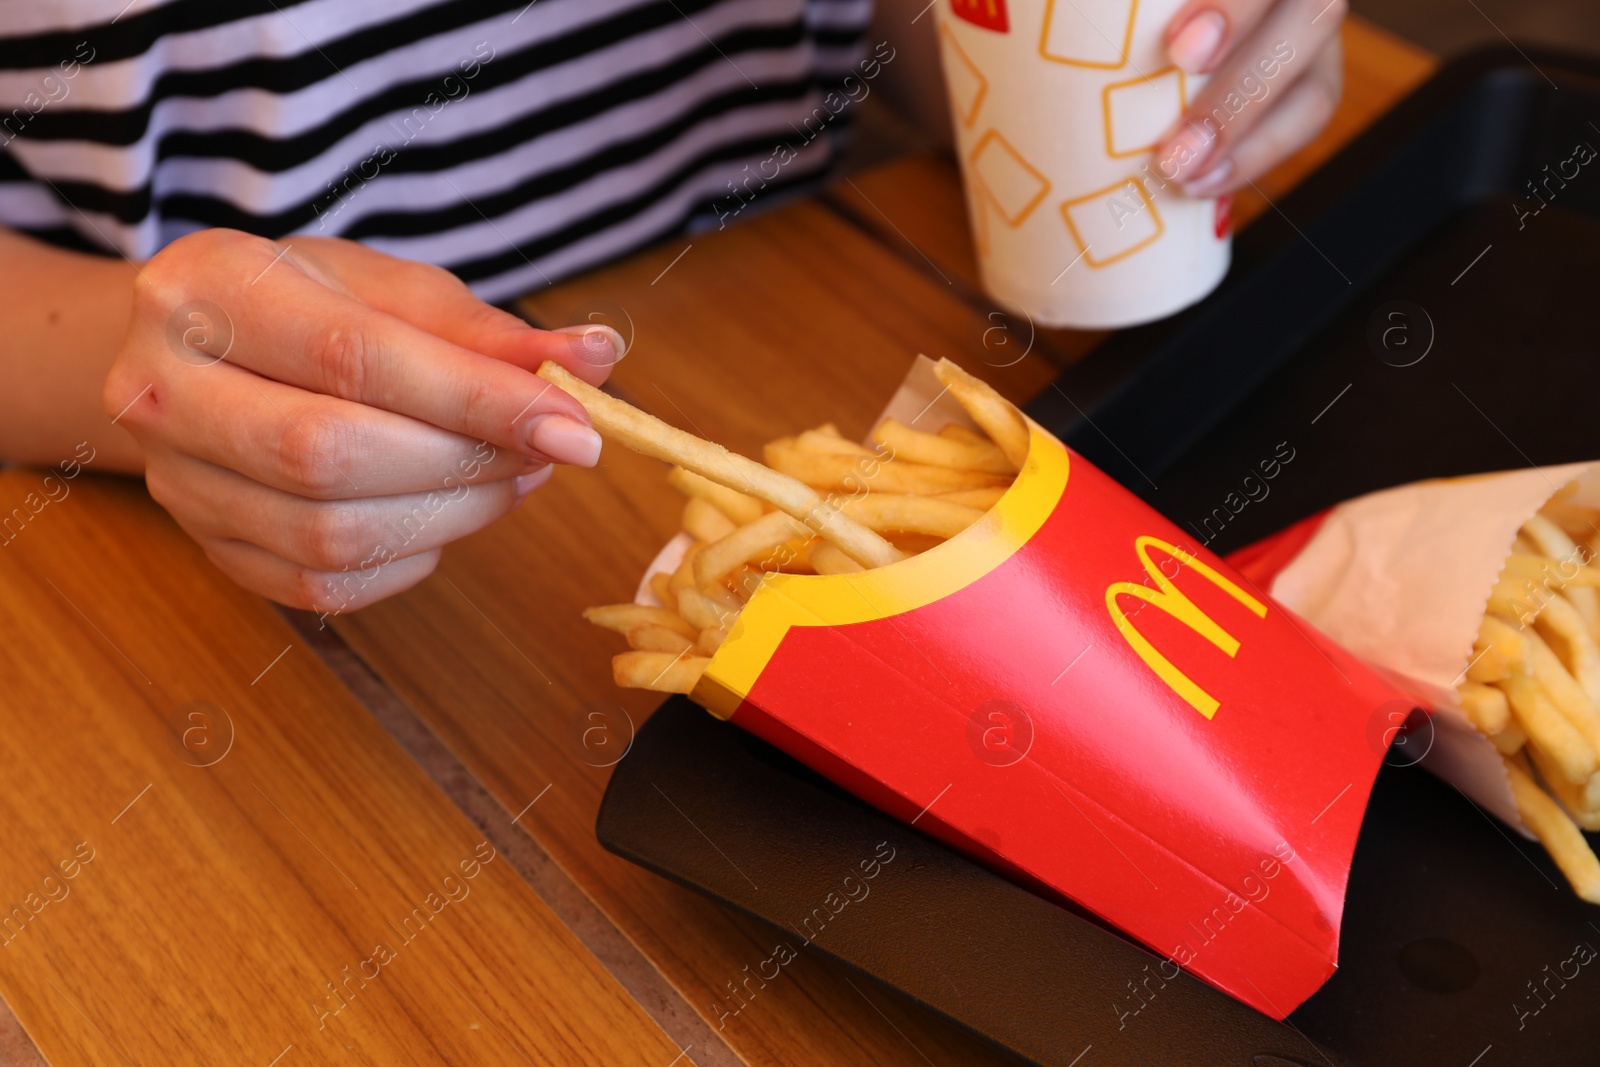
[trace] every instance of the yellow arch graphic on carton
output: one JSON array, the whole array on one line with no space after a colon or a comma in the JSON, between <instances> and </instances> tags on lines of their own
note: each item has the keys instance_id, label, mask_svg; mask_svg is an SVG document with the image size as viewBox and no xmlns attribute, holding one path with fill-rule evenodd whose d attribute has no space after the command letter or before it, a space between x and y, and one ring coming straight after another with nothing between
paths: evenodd
<instances>
[{"instance_id":1,"label":"yellow arch graphic on carton","mask_svg":"<svg viewBox=\"0 0 1600 1067\"><path fill-rule=\"evenodd\" d=\"M1105 598L1111 616L1119 632L1145 663L1175 692L1209 720L1220 706L1219 702L1175 666L1132 624L1118 602L1119 595L1130 595L1155 606L1184 624L1232 658L1237 654L1240 642L1196 606L1150 558L1149 549L1155 548L1206 578L1246 607L1258 617L1266 617L1266 606L1211 567L1171 543L1152 536L1141 536L1135 539L1135 551L1156 588L1129 581L1114 583L1107 588Z\"/></svg>"},{"instance_id":2,"label":"yellow arch graphic on carton","mask_svg":"<svg viewBox=\"0 0 1600 1067\"><path fill-rule=\"evenodd\" d=\"M835 626L876 620L908 612L949 596L997 568L1042 527L1065 492L1069 471L1069 454L1063 444L1030 421L1031 442L1027 460L1010 488L989 512L971 527L920 555L883 567L851 574L822 576L770 574L762 581L703 675L691 698L721 718L729 718L749 692L792 626Z\"/></svg>"}]
</instances>

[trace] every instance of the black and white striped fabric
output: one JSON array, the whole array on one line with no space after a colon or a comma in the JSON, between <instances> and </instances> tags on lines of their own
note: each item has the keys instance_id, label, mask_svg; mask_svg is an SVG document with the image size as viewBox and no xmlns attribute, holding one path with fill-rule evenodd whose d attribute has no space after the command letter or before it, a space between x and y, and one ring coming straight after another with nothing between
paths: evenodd
<instances>
[{"instance_id":1,"label":"black and white striped fabric","mask_svg":"<svg viewBox=\"0 0 1600 1067\"><path fill-rule=\"evenodd\" d=\"M277 238L297 233L349 237L396 255L450 267L488 301L503 300L670 234L723 220L746 205L815 179L829 164L852 110L837 90L868 56L862 39L873 0L153 0L0 0L0 224L58 243L145 258L186 232L223 225Z\"/></svg>"}]
</instances>

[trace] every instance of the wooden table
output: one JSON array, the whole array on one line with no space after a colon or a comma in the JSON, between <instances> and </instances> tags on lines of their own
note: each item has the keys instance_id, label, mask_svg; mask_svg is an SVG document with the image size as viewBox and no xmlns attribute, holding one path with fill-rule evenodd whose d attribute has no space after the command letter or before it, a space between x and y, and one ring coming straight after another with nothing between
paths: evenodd
<instances>
[{"instance_id":1,"label":"wooden table","mask_svg":"<svg viewBox=\"0 0 1600 1067\"><path fill-rule=\"evenodd\" d=\"M0 740L0 992L13 1015L0 1018L0 1062L11 1064L574 1064L1002 1063L1010 1060L927 1013L806 954L734 1019L713 1010L722 989L772 948L768 929L603 852L592 832L612 753L657 701L611 688L606 643L574 620L582 605L631 597L637 573L675 528L678 504L656 463L610 448L597 472L563 471L515 515L448 550L438 573L410 592L324 628L233 588L134 483L83 475L0 549L0 672L10 713ZM617 392L663 417L745 451L782 428L836 420L847 435L861 434L916 352L977 363L991 309L980 295L953 164L915 155L726 231L668 243L522 302L533 321L557 325L604 301L632 319L635 343L613 378ZM1431 72L1431 58L1357 21L1345 28L1349 70L1345 102L1328 132L1260 185L1274 198ZM986 375L1013 399L1029 397L1097 337L1055 330L1022 362ZM42 489L40 471L0 472L0 511ZM600 706L611 707L607 750L573 723ZM1243 218L1266 205L1242 200Z\"/></svg>"}]
</instances>

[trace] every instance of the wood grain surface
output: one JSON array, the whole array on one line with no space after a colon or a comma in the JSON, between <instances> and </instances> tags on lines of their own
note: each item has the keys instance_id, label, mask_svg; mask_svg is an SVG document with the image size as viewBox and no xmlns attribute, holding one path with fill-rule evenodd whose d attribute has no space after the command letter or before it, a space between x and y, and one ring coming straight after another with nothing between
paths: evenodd
<instances>
[{"instance_id":1,"label":"wood grain surface","mask_svg":"<svg viewBox=\"0 0 1600 1067\"><path fill-rule=\"evenodd\" d=\"M84 475L48 486L53 497L0 551L0 670L9 714L0 737L0 991L51 1064L435 1064L622 1063L664 1067L678 1049L316 659L272 607L220 576L136 483ZM39 471L0 472L0 505L50 499Z\"/></svg>"}]
</instances>

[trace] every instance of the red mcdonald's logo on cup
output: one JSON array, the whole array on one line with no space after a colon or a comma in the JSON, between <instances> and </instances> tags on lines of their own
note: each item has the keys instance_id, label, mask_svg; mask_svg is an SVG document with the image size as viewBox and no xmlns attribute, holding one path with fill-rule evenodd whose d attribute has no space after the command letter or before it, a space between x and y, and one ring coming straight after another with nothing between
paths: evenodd
<instances>
[{"instance_id":1,"label":"red mcdonald's logo on cup","mask_svg":"<svg viewBox=\"0 0 1600 1067\"><path fill-rule=\"evenodd\" d=\"M1009 22L1006 4L1006 0L951 0L952 11L958 17L980 27L1002 33L1009 33Z\"/></svg>"}]
</instances>

